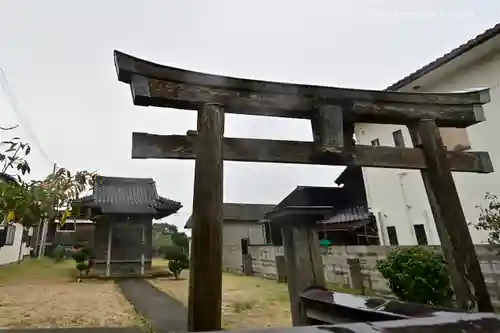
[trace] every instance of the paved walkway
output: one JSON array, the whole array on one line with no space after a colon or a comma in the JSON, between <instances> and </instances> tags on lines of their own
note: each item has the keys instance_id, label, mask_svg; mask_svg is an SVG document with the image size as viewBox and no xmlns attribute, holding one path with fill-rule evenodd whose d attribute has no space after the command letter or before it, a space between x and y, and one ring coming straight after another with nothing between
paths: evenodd
<instances>
[{"instance_id":1,"label":"paved walkway","mask_svg":"<svg viewBox=\"0 0 500 333\"><path fill-rule=\"evenodd\" d=\"M149 323L157 333L162 333L173 332L177 333L182 332L187 332L187 310L181 302L173 298L169 295L161 291L142 279L129 279L117 282L120 289L127 300L132 304L136 311L147 319Z\"/></svg>"}]
</instances>

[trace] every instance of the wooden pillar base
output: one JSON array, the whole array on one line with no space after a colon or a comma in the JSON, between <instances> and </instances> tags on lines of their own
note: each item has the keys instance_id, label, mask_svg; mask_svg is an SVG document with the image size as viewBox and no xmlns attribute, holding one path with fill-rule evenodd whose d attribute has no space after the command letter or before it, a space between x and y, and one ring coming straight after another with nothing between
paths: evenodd
<instances>
[{"instance_id":1,"label":"wooden pillar base","mask_svg":"<svg viewBox=\"0 0 500 333\"><path fill-rule=\"evenodd\" d=\"M319 250L319 242L317 232L313 225L309 226L302 224L284 223L282 229L283 241L286 264L286 272L288 283L288 288L291 306L292 322L293 326L305 326L309 325L305 308L300 299L300 293L311 287L325 288L324 268Z\"/></svg>"}]
</instances>

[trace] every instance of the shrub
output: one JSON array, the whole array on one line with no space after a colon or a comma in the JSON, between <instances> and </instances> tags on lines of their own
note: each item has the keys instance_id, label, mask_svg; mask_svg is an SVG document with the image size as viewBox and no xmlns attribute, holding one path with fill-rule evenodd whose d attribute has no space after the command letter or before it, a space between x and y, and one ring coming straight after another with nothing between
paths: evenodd
<instances>
[{"instance_id":1,"label":"shrub","mask_svg":"<svg viewBox=\"0 0 500 333\"><path fill-rule=\"evenodd\" d=\"M66 259L67 254L67 250L62 246L59 246L55 247L51 254L51 256L56 262L60 262Z\"/></svg>"},{"instance_id":2,"label":"shrub","mask_svg":"<svg viewBox=\"0 0 500 333\"><path fill-rule=\"evenodd\" d=\"M383 276L388 282L389 286L392 291L400 300L432 305L450 305L453 293L452 291L446 263L442 255L438 253L433 252L417 247L412 248L396 249L391 252L387 259L377 264L377 268Z\"/></svg>"},{"instance_id":3,"label":"shrub","mask_svg":"<svg viewBox=\"0 0 500 333\"><path fill-rule=\"evenodd\" d=\"M189 259L187 253L183 252L181 248L175 245L165 247L164 258L169 261L168 266L169 270L174 274L175 279L179 279L180 273L181 275L182 270L189 268Z\"/></svg>"},{"instance_id":4,"label":"shrub","mask_svg":"<svg viewBox=\"0 0 500 333\"><path fill-rule=\"evenodd\" d=\"M85 252L78 250L72 254L72 258L78 263L85 262L87 260L88 256Z\"/></svg>"},{"instance_id":5,"label":"shrub","mask_svg":"<svg viewBox=\"0 0 500 333\"><path fill-rule=\"evenodd\" d=\"M84 275L87 276L90 272L93 266L94 262L93 258L94 258L93 252L91 248L86 244L81 245L75 245L74 250L71 257L75 260L76 264L76 268L79 272L79 276L77 280L79 283Z\"/></svg>"}]
</instances>

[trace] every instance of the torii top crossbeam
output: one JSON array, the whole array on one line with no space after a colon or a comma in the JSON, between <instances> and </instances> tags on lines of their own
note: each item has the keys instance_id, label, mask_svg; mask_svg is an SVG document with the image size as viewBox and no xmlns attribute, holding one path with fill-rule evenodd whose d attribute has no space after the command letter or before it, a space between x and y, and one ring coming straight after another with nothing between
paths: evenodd
<instances>
[{"instance_id":1,"label":"torii top crossbeam","mask_svg":"<svg viewBox=\"0 0 500 333\"><path fill-rule=\"evenodd\" d=\"M363 122L407 125L422 119L433 119L438 126L465 127L484 120L482 104L489 101L489 90L448 94L411 93L349 89L249 80L195 72L156 64L115 51L115 63L119 80L129 83L135 105L155 106L197 110L205 103L219 103L224 105L225 112L242 114L311 119L315 136L315 143L274 140L231 138L224 139L224 156L226 160L241 161L332 165L345 165L349 159L349 164L367 167L376 167L410 169L421 169L426 167L421 149L406 148L359 146L352 147L349 143L354 122ZM167 158L190 159L194 158L193 140L186 136L162 136L134 132L132 158ZM488 173L493 171L488 153L482 152L462 152L448 151L446 153L452 171ZM343 149L349 151L350 159L338 152ZM315 153L316 150L327 151L322 157Z\"/></svg>"},{"instance_id":2,"label":"torii top crossbeam","mask_svg":"<svg viewBox=\"0 0 500 333\"><path fill-rule=\"evenodd\" d=\"M406 124L410 121L425 118L434 119L439 127L466 127L485 120L481 105L490 101L489 90L464 93L415 93L363 90L250 80L196 72L160 65L140 59L115 50L115 63L119 80L130 84L135 104L145 106L155 106L197 110L201 103L220 103L225 105L225 112L229 113L294 118L312 118L316 105L341 104L345 106L352 122L382 123L389 124Z\"/></svg>"}]
</instances>

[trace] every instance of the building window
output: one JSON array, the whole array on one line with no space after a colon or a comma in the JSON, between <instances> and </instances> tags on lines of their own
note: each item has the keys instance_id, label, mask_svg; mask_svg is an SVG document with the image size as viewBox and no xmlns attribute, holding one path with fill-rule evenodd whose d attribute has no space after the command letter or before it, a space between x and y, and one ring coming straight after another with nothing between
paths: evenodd
<instances>
[{"instance_id":1,"label":"building window","mask_svg":"<svg viewBox=\"0 0 500 333\"><path fill-rule=\"evenodd\" d=\"M390 245L399 245L396 229L394 226L388 226L387 229Z\"/></svg>"},{"instance_id":2,"label":"building window","mask_svg":"<svg viewBox=\"0 0 500 333\"><path fill-rule=\"evenodd\" d=\"M60 232L74 232L76 229L76 225L75 223L67 222L63 224L57 224L57 231Z\"/></svg>"},{"instance_id":3,"label":"building window","mask_svg":"<svg viewBox=\"0 0 500 333\"><path fill-rule=\"evenodd\" d=\"M371 141L371 145L374 147L376 147L380 146L380 143L378 138L375 139Z\"/></svg>"},{"instance_id":4,"label":"building window","mask_svg":"<svg viewBox=\"0 0 500 333\"><path fill-rule=\"evenodd\" d=\"M415 224L414 227L415 232L418 245L428 245L428 242L424 226L423 224Z\"/></svg>"},{"instance_id":5,"label":"building window","mask_svg":"<svg viewBox=\"0 0 500 333\"><path fill-rule=\"evenodd\" d=\"M6 234L5 245L13 245L14 243L15 238L16 226L12 225L8 225L5 230Z\"/></svg>"},{"instance_id":6,"label":"building window","mask_svg":"<svg viewBox=\"0 0 500 333\"><path fill-rule=\"evenodd\" d=\"M394 141L395 147L404 148L405 146L403 134L402 135L402 130L397 130L392 133Z\"/></svg>"}]
</instances>

